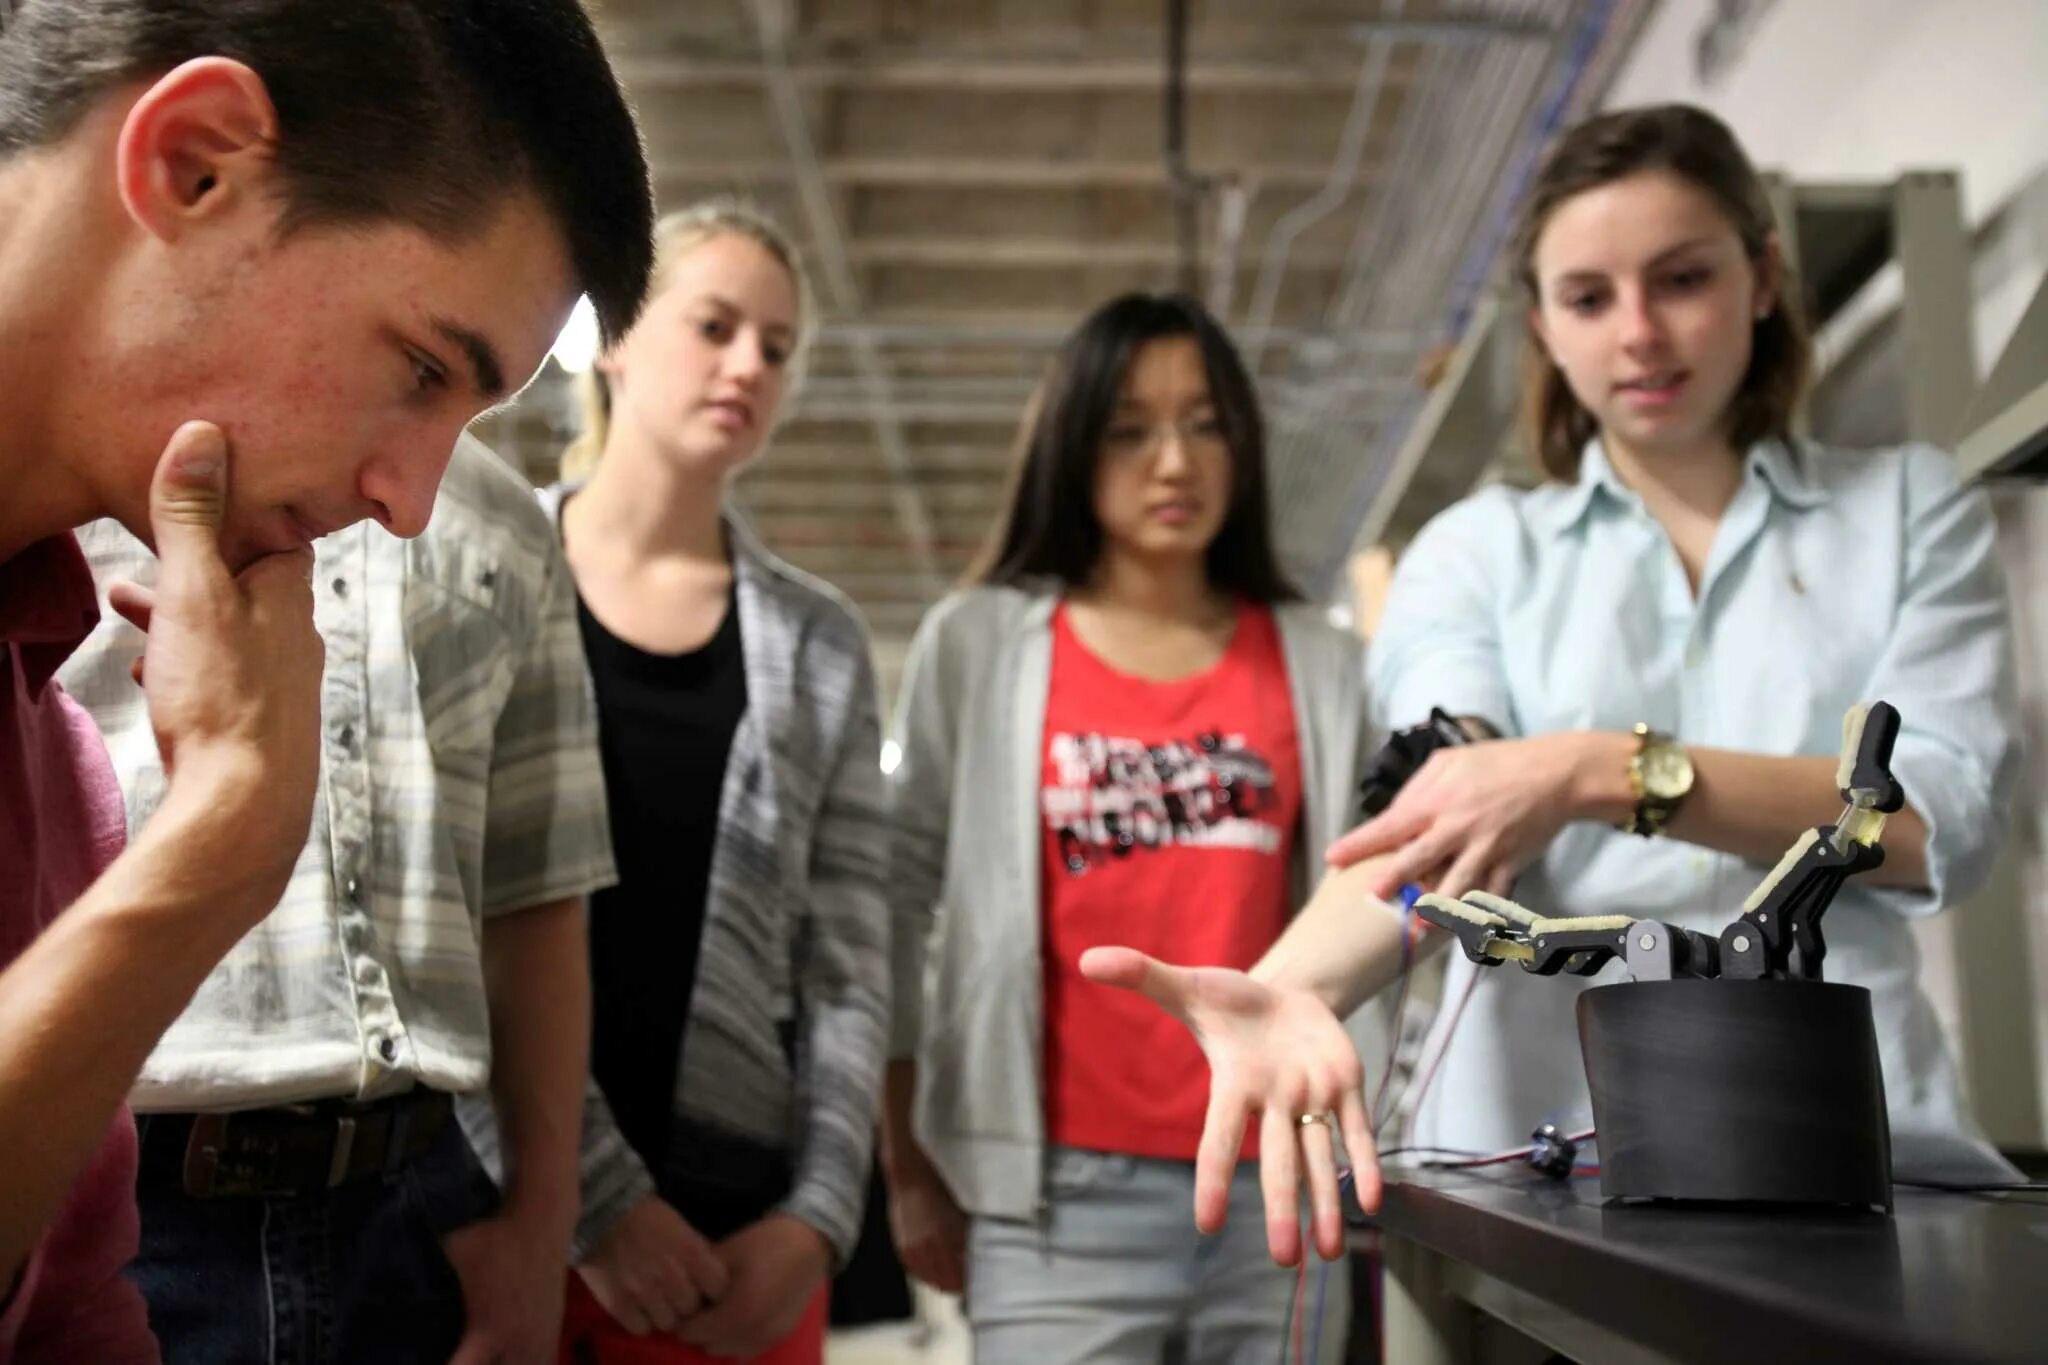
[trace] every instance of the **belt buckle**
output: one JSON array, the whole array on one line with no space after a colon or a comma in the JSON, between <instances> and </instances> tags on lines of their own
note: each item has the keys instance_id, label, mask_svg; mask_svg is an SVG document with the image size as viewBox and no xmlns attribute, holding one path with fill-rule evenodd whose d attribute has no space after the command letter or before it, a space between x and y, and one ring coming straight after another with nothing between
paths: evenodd
<instances>
[{"instance_id":1,"label":"belt buckle","mask_svg":"<svg viewBox=\"0 0 2048 1365\"><path fill-rule=\"evenodd\" d=\"M263 1142L257 1134L245 1130L237 1135L232 1114L199 1114L194 1116L188 1139L182 1173L184 1190L193 1197L253 1196L267 1198L291 1198L300 1192L298 1184L278 1178L270 1168L279 1153L275 1141Z\"/></svg>"}]
</instances>

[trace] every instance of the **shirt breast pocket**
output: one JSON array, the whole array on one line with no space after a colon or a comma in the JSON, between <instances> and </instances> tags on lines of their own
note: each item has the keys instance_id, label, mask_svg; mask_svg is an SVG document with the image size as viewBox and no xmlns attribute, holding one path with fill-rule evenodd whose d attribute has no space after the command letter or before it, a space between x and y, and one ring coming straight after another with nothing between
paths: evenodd
<instances>
[{"instance_id":1,"label":"shirt breast pocket","mask_svg":"<svg viewBox=\"0 0 2048 1365\"><path fill-rule=\"evenodd\" d=\"M440 771L478 782L487 780L497 725L513 680L515 644L522 637L517 599L496 546L455 543L424 545L415 540L408 547L408 569L402 589L406 651L410 661L424 735Z\"/></svg>"}]
</instances>

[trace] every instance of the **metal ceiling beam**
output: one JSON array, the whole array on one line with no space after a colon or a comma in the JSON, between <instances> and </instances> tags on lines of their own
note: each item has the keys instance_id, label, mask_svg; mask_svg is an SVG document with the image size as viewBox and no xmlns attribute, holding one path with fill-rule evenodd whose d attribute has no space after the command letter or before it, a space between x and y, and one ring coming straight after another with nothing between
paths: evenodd
<instances>
[{"instance_id":1,"label":"metal ceiling beam","mask_svg":"<svg viewBox=\"0 0 2048 1365\"><path fill-rule=\"evenodd\" d=\"M818 338L819 345L853 345L867 340L884 345L949 349L976 346L1046 350L1056 348L1072 330L1076 320L1064 314L1039 321L1011 314L979 314L963 311L956 314L925 314L915 317L872 316L856 321L826 319ZM1265 333L1269 345L1327 347L1334 354L1373 354L1397 357L1410 357L1426 338L1426 333L1355 328L1276 325Z\"/></svg>"},{"instance_id":2,"label":"metal ceiling beam","mask_svg":"<svg viewBox=\"0 0 2048 1365\"><path fill-rule=\"evenodd\" d=\"M822 23L783 50L790 77L800 85L866 89L960 88L1062 91L1155 90L1159 84L1158 27L1021 27L1010 29L1001 45L927 37L907 42L879 36L871 29ZM1471 14L1434 17L1387 16L1337 25L1269 20L1233 25L1213 16L1204 19L1202 41L1189 43L1187 78L1202 90L1319 93L1350 88L1356 77L1355 57L1343 48L1381 40L1411 44L1459 44L1551 40L1558 27L1542 17ZM759 49L677 24L603 22L598 25L620 75L629 85L681 88L754 84L764 78Z\"/></svg>"},{"instance_id":3,"label":"metal ceiling beam","mask_svg":"<svg viewBox=\"0 0 2048 1365\"><path fill-rule=\"evenodd\" d=\"M1155 88L1160 77L1157 57L1040 57L1012 53L991 55L814 59L793 62L792 75L800 86L855 90L959 90L1060 93L1129 91L1136 94ZM1260 93L1309 96L1347 88L1355 74L1348 58L1340 64L1332 60L1327 47L1269 59L1234 57L1191 58L1188 79L1203 92ZM624 46L614 68L630 88L652 90L693 90L705 87L754 85L762 78L757 57L636 54Z\"/></svg>"},{"instance_id":4,"label":"metal ceiling beam","mask_svg":"<svg viewBox=\"0 0 2048 1365\"><path fill-rule=\"evenodd\" d=\"M856 264L948 268L1074 269L1093 266L1147 269L1177 266L1181 257L1176 242L1156 239L1108 240L1070 236L1038 238L1007 236L967 237L916 235L912 236L863 236L849 244L849 255ZM1348 261L1348 252L1327 249L1295 252L1292 262L1296 267L1339 269ZM1207 261L1213 253L1200 250L1194 259Z\"/></svg>"},{"instance_id":5,"label":"metal ceiling beam","mask_svg":"<svg viewBox=\"0 0 2048 1365\"><path fill-rule=\"evenodd\" d=\"M1166 189L1166 171L1157 159L1080 157L1007 157L908 155L875 156L843 155L821 161L817 172L829 185L885 188ZM650 170L658 190L669 184L789 183L796 178L795 168L783 159L662 156L657 153ZM1260 159L1249 160L1245 166L1196 166L1193 173L1206 179L1233 176L1253 188L1282 190L1321 186L1330 175L1327 164ZM1381 168L1369 163L1358 178L1371 181Z\"/></svg>"},{"instance_id":6,"label":"metal ceiling beam","mask_svg":"<svg viewBox=\"0 0 2048 1365\"><path fill-rule=\"evenodd\" d=\"M863 304L829 186L822 173L804 109L802 93L790 72L787 56L791 28L787 0L750 0L760 39L765 89L782 132L796 176L796 185L809 227L812 246L833 311L846 316L859 316ZM857 343L853 349L863 379L864 404L891 472L891 496L895 511L934 596L939 588L930 521L918 489L888 370L876 346Z\"/></svg>"}]
</instances>

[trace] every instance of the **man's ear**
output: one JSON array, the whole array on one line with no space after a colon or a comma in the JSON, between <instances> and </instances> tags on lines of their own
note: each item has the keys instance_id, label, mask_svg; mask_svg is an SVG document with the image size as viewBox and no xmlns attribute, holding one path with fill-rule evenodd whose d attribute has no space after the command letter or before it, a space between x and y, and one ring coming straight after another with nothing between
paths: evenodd
<instances>
[{"instance_id":1,"label":"man's ear","mask_svg":"<svg viewBox=\"0 0 2048 1365\"><path fill-rule=\"evenodd\" d=\"M169 241L200 220L261 202L264 181L275 173L271 155L278 138L277 113L260 76L248 66L228 58L212 56L186 62L154 82L133 103L121 127L116 146L116 174L121 201L135 221L153 235Z\"/></svg>"}]
</instances>

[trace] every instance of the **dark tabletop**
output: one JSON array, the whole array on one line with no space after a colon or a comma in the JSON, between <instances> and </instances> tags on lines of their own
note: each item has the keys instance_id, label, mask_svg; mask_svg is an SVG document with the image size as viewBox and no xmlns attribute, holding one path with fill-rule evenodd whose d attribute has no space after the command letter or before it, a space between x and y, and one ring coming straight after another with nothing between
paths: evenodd
<instances>
[{"instance_id":1,"label":"dark tabletop","mask_svg":"<svg viewBox=\"0 0 2048 1365\"><path fill-rule=\"evenodd\" d=\"M1496 1172L1391 1170L1378 1223L1389 1234L1405 1237L1683 1362L2048 1362L2048 1197L2033 1194L1990 1196L1898 1189L1894 1216L1713 1206L1604 1206L1596 1176L1560 1184L1513 1166Z\"/></svg>"}]
</instances>

